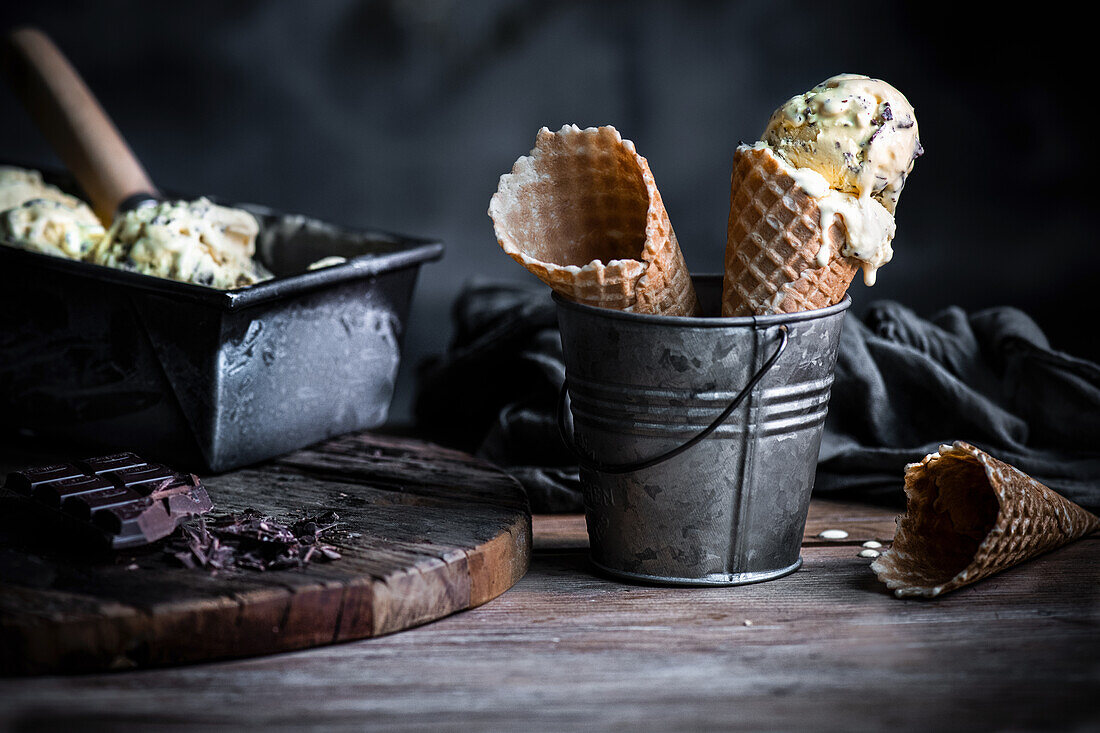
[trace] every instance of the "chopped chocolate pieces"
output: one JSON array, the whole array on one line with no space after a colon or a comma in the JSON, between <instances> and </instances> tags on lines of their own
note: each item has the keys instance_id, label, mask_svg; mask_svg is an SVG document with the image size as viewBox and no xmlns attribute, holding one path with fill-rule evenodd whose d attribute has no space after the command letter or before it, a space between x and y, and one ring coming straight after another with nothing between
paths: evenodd
<instances>
[{"instance_id":1,"label":"chopped chocolate pieces","mask_svg":"<svg viewBox=\"0 0 1100 733\"><path fill-rule=\"evenodd\" d=\"M216 569L232 567L233 563L234 549L230 546L222 544L217 536L208 531L205 521L201 516L197 523L189 523L181 526L181 536L173 538L165 548L166 552L173 556L186 567L193 568L201 566Z\"/></svg>"},{"instance_id":2,"label":"chopped chocolate pieces","mask_svg":"<svg viewBox=\"0 0 1100 733\"><path fill-rule=\"evenodd\" d=\"M214 506L197 476L178 473L163 465L150 463L131 453L120 453L67 463L27 469L9 474L4 485L39 508L52 510L49 517L62 531L86 533L116 549L140 546L164 538L173 532L183 518L208 512Z\"/></svg>"},{"instance_id":3,"label":"chopped chocolate pieces","mask_svg":"<svg viewBox=\"0 0 1100 733\"><path fill-rule=\"evenodd\" d=\"M303 519L288 525L250 509L240 513L207 519L203 517L183 525L179 536L172 538L164 550L188 568L201 567L215 570L237 568L261 571L301 567L317 559L336 560L342 557L336 548L322 541L325 534L339 525L338 516L332 512L319 516Z\"/></svg>"}]
</instances>

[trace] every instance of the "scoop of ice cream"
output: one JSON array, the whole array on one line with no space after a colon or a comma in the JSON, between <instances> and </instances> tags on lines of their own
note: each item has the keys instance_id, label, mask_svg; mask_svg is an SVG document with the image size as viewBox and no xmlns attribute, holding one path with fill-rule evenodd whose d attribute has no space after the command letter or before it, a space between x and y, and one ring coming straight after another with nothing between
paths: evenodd
<instances>
[{"instance_id":1,"label":"scoop of ice cream","mask_svg":"<svg viewBox=\"0 0 1100 733\"><path fill-rule=\"evenodd\" d=\"M822 175L834 190L856 194L861 198L876 197L891 214L916 158L922 153L913 107L901 93L886 82L861 75L845 74L832 77L803 94L793 97L774 112L762 138L778 156L795 167L812 169Z\"/></svg>"},{"instance_id":2,"label":"scoop of ice cream","mask_svg":"<svg viewBox=\"0 0 1100 733\"><path fill-rule=\"evenodd\" d=\"M878 269L893 257L892 240L895 233L894 212L898 198L917 156L923 154L913 108L901 93L885 82L860 75L846 74L833 77L803 94L791 98L774 112L758 146L768 147L804 191L817 201L823 231L828 231L837 217L844 222L845 240L840 255L861 260L866 284L874 285ZM822 245L816 257L822 267L831 256L830 247Z\"/></svg>"},{"instance_id":3,"label":"scoop of ice cream","mask_svg":"<svg viewBox=\"0 0 1100 733\"><path fill-rule=\"evenodd\" d=\"M45 182L39 171L7 166L0 166L0 212L20 206L28 201L40 199L58 202L74 209L84 209L94 219L91 209L77 197L65 193L55 186Z\"/></svg>"},{"instance_id":4,"label":"scoop of ice cream","mask_svg":"<svg viewBox=\"0 0 1100 733\"><path fill-rule=\"evenodd\" d=\"M231 289L254 284L273 277L261 264L253 260L258 224L252 215L244 211L216 205L203 197L193 202L179 201L142 206L117 217L104 240L91 251L87 261L156 276L223 289Z\"/></svg>"},{"instance_id":5,"label":"scoop of ice cream","mask_svg":"<svg viewBox=\"0 0 1100 733\"><path fill-rule=\"evenodd\" d=\"M73 207L59 201L39 198L27 201L0 214L0 235L21 248L45 254L73 259L83 259L105 236L105 229L87 205Z\"/></svg>"},{"instance_id":6,"label":"scoop of ice cream","mask_svg":"<svg viewBox=\"0 0 1100 733\"><path fill-rule=\"evenodd\" d=\"M0 235L10 243L24 249L66 258L81 259L105 234L104 228L89 206L79 199L44 181L39 171L0 165Z\"/></svg>"}]
</instances>

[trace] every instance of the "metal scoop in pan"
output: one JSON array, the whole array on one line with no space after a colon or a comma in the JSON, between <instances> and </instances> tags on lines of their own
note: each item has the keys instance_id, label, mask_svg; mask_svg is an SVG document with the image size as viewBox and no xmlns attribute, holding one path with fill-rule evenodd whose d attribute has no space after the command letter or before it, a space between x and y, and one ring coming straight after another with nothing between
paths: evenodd
<instances>
[{"instance_id":1,"label":"metal scoop in pan","mask_svg":"<svg viewBox=\"0 0 1100 733\"><path fill-rule=\"evenodd\" d=\"M163 202L163 197L97 100L70 63L46 35L37 29L25 28L11 32L4 41L2 69L11 86L42 133L85 192L97 217L108 227L130 212ZM216 205L202 199L165 210L156 224L174 216L192 223L152 234L141 227L154 221L152 212L132 224L135 231L126 232L125 226L112 233L115 239L144 236L148 245L139 251L147 259L138 263L128 259L121 266L175 279L212 285L214 277L228 274L229 280L214 287L240 287L272 276L252 259L258 227L255 218L246 212ZM179 247L168 244L158 249L157 245L174 236L190 236L201 242L201 264L165 262ZM124 249L122 255L100 251L97 264L117 265L132 252Z\"/></svg>"},{"instance_id":2,"label":"metal scoop in pan","mask_svg":"<svg viewBox=\"0 0 1100 733\"><path fill-rule=\"evenodd\" d=\"M143 202L159 200L162 196L115 126L77 72L47 36L37 29L25 28L10 32L4 45L3 70L9 84L49 143L83 188L97 216L109 226L118 211L128 210Z\"/></svg>"}]
</instances>

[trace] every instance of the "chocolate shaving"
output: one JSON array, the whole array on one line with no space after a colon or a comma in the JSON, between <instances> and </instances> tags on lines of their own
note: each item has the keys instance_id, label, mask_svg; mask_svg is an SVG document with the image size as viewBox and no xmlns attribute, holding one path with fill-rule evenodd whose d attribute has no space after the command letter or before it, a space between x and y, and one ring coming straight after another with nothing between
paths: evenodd
<instances>
[{"instance_id":1,"label":"chocolate shaving","mask_svg":"<svg viewBox=\"0 0 1100 733\"><path fill-rule=\"evenodd\" d=\"M166 552L184 566L190 568L200 567L215 570L238 568L261 571L290 568L300 568L317 559L329 561L340 559L341 555L337 549L323 541L326 534L340 525L339 518L334 512L300 520L288 525L247 508L244 512L195 521L181 525L180 532L171 538L166 547Z\"/></svg>"}]
</instances>

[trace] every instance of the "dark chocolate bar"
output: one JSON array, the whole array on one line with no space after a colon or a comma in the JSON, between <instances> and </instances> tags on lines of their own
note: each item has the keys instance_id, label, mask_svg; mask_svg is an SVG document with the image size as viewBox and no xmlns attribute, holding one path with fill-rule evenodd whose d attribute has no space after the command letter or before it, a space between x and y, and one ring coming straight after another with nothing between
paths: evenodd
<instances>
[{"instance_id":1,"label":"dark chocolate bar","mask_svg":"<svg viewBox=\"0 0 1100 733\"><path fill-rule=\"evenodd\" d=\"M182 474L164 465L148 462L131 453L121 453L60 464L25 469L8 475L5 486L37 505L55 510L69 521L76 521L106 541L114 549L129 548L154 542L172 533L182 519L209 511L213 505L200 480L194 474Z\"/></svg>"}]
</instances>

